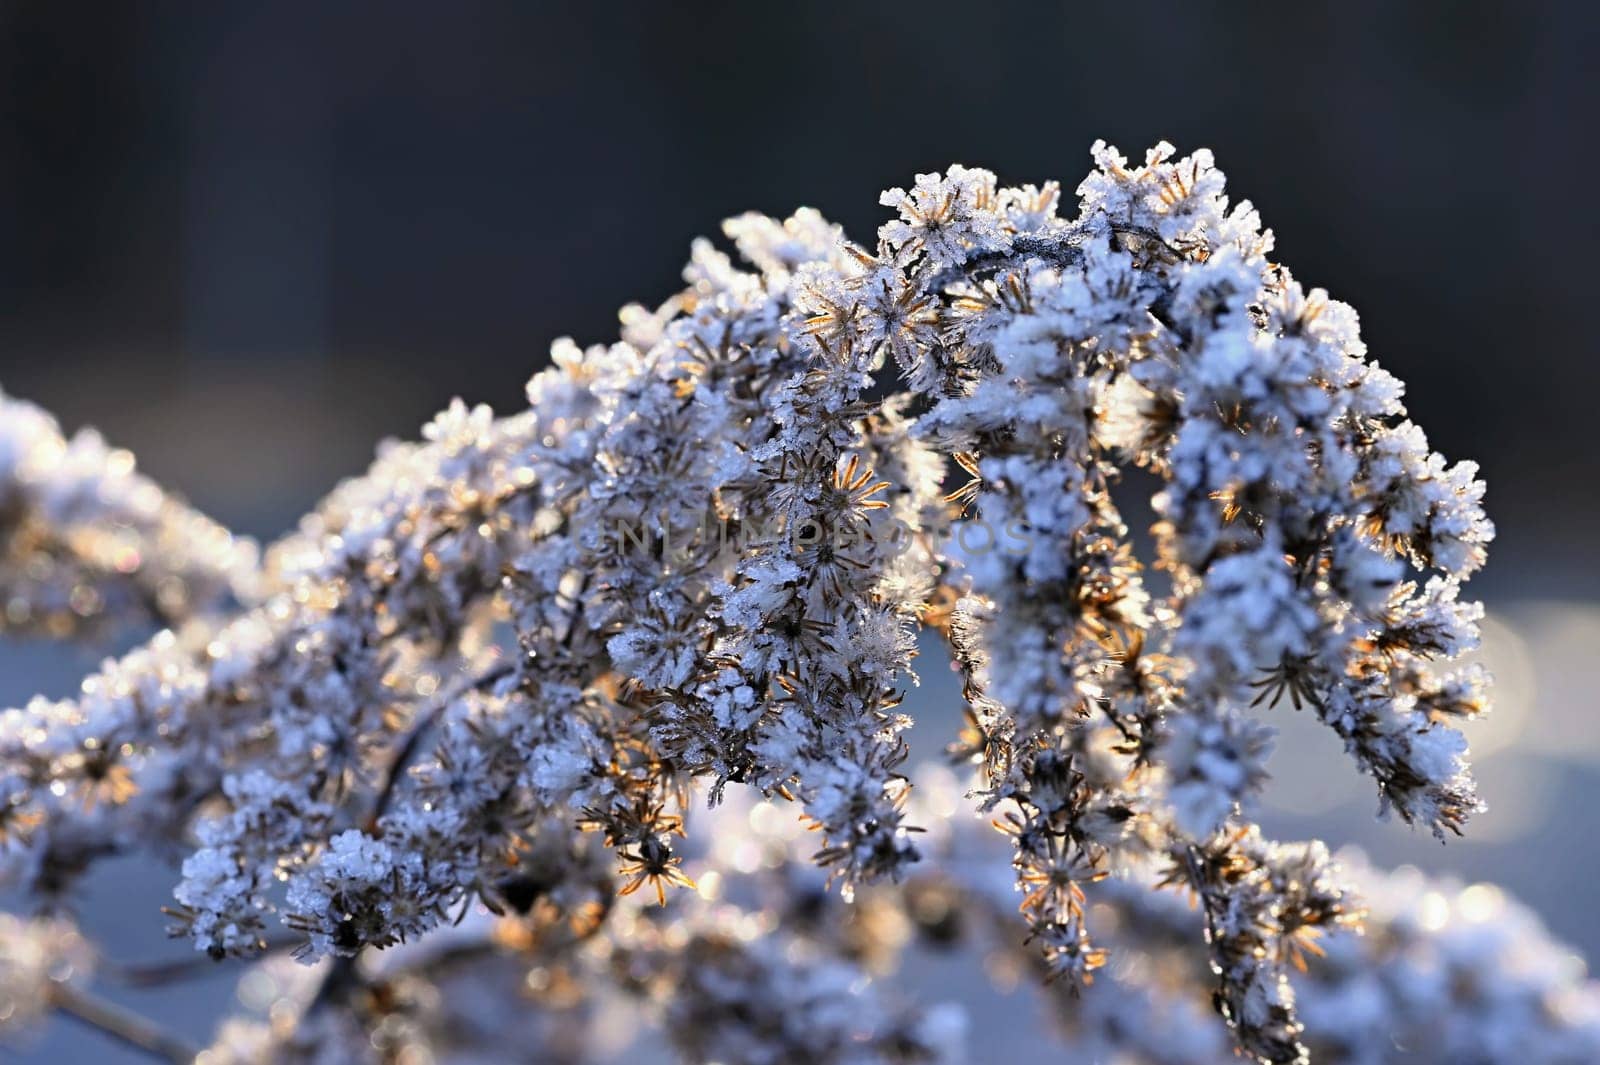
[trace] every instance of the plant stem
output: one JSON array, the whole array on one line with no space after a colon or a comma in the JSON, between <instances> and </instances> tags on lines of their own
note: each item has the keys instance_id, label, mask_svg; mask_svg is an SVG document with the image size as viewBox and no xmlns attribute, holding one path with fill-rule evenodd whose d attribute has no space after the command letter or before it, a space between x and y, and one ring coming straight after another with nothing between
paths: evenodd
<instances>
[{"instance_id":1,"label":"plant stem","mask_svg":"<svg viewBox=\"0 0 1600 1065\"><path fill-rule=\"evenodd\" d=\"M183 1065L191 1065L198 1051L184 1040L162 1028L147 1018L129 1009L63 983L53 983L50 988L50 1002L57 1011L128 1046L159 1059Z\"/></svg>"},{"instance_id":2,"label":"plant stem","mask_svg":"<svg viewBox=\"0 0 1600 1065\"><path fill-rule=\"evenodd\" d=\"M113 964L103 961L97 974L107 981L131 988L147 988L192 978L201 978L215 974L220 963L207 955L193 954L187 956L163 961L134 964ZM262 956L296 948L303 942L303 937L295 936L265 941Z\"/></svg>"}]
</instances>

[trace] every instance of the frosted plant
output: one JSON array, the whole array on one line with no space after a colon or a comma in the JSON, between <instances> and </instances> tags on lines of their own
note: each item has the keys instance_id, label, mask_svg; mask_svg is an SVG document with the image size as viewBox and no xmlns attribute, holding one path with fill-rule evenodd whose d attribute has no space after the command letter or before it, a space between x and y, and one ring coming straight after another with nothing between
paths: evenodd
<instances>
[{"instance_id":1,"label":"frosted plant","mask_svg":"<svg viewBox=\"0 0 1600 1065\"><path fill-rule=\"evenodd\" d=\"M643 1011L688 1061L929 1061L958 1055L955 1014L883 987L916 928L957 950L1000 950L1054 987L1068 1035L1089 1053L1155 1061L1218 1060L1231 1044L1258 1061L1381 1060L1377 1031L1427 1032L1430 1047L1517 1047L1524 1060L1587 1060L1594 1050L1593 993L1521 912L1501 903L1520 937L1449 937L1484 896L1424 891L1420 924L1401 902L1371 904L1367 938L1355 937L1364 906L1322 844L1268 841L1251 819L1280 702L1318 716L1377 787L1381 810L1445 836L1479 808L1458 723L1485 711L1484 677L1451 663L1474 645L1480 609L1459 597L1492 535L1472 464L1446 465L1403 412L1400 383L1367 359L1352 312L1267 259L1273 240L1247 202L1230 206L1208 152L1177 160L1164 144L1137 166L1100 144L1075 217L1060 217L1058 186L1000 188L988 171L956 167L883 194L895 216L867 249L805 209L786 221L744 215L724 227L742 261L697 242L682 292L655 310L626 307L618 343L585 349L561 340L515 415L452 404L411 444L385 444L370 472L341 486L261 558L153 488L91 436L67 446L48 417L8 400L0 441L6 615L19 627L64 635L135 608L171 627L86 680L77 694L0 713L0 877L51 910L98 860L149 849L182 862L169 920L207 961L293 953L310 968L257 967L279 996L266 1021L230 1020L200 1060L502 1060L518 1039L538 1038L556 1059L582 1060L613 1009ZM942 636L965 686L967 729L950 747L975 809L1009 841L997 859L950 824L956 801L924 802L905 767L903 696L923 628ZM757 799L797 806L819 871L813 884L788 849L755 863L703 846L693 822ZM1152 480L1155 557L1141 560L1116 502ZM132 1039L131 1027L18 971L22 1002L50 1003ZM1341 994L1360 997L1363 1027L1341 1028ZM1485 1012L1459 990L1477 981L1496 1006Z\"/></svg>"},{"instance_id":2,"label":"frosted plant","mask_svg":"<svg viewBox=\"0 0 1600 1065\"><path fill-rule=\"evenodd\" d=\"M102 623L156 622L173 625L195 614L213 612L254 599L258 579L256 547L182 504L137 472L130 452L110 449L92 429L64 439L57 422L39 407L0 394L0 631L72 635Z\"/></svg>"}]
</instances>

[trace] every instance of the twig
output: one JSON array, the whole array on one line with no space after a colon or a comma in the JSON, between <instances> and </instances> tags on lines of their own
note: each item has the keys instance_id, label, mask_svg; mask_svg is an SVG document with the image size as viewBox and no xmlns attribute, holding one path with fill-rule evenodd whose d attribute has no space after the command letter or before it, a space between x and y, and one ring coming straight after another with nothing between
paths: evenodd
<instances>
[{"instance_id":1,"label":"twig","mask_svg":"<svg viewBox=\"0 0 1600 1065\"><path fill-rule=\"evenodd\" d=\"M182 1065L191 1065L199 1051L183 1040L136 1012L63 983L56 982L50 985L49 995L52 1006L61 1013L116 1040L120 1043L157 1058Z\"/></svg>"},{"instance_id":2,"label":"twig","mask_svg":"<svg viewBox=\"0 0 1600 1065\"><path fill-rule=\"evenodd\" d=\"M356 978L356 967L357 955L341 955L334 958L323 978L301 1016L300 1023L312 1016L341 998Z\"/></svg>"},{"instance_id":3,"label":"twig","mask_svg":"<svg viewBox=\"0 0 1600 1065\"><path fill-rule=\"evenodd\" d=\"M121 964L101 962L97 973L113 983L132 988L142 988L159 986L189 978L204 977L216 971L218 961L208 955L194 954L184 957L151 963L133 964ZM293 949L301 944L302 937L294 936L265 942L262 955Z\"/></svg>"},{"instance_id":4,"label":"twig","mask_svg":"<svg viewBox=\"0 0 1600 1065\"><path fill-rule=\"evenodd\" d=\"M368 824L374 825L387 812L397 786L415 755L422 738L432 727L446 708L458 698L468 692L485 690L512 672L514 665L512 661L502 661L489 668L466 684L458 686L419 712L408 733L397 748L386 772L384 782L375 802Z\"/></svg>"},{"instance_id":5,"label":"twig","mask_svg":"<svg viewBox=\"0 0 1600 1065\"><path fill-rule=\"evenodd\" d=\"M971 280L984 271L999 267L1015 265L1021 256L1033 256L1062 267L1072 266L1082 262L1083 252L1077 243L1084 238L1081 232L1076 231L1057 237L1046 238L1021 234L1014 238L1009 249L977 253L938 272L929 279L925 287L929 292L939 292L958 281Z\"/></svg>"}]
</instances>

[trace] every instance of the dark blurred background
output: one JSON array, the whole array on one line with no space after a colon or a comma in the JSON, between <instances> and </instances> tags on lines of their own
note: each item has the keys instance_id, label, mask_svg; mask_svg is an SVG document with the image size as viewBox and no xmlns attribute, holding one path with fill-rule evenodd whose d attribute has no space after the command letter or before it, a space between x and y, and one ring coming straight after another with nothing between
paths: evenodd
<instances>
[{"instance_id":1,"label":"dark blurred background","mask_svg":"<svg viewBox=\"0 0 1600 1065\"><path fill-rule=\"evenodd\" d=\"M1323 733L1285 716L1283 785L1269 821L1284 833L1359 840L1380 859L1508 882L1578 946L1600 955L1600 932L1585 901L1600 867L1590 826L1566 810L1600 797L1600 724L1592 715L1600 671L1600 571L1590 550L1600 510L1595 295L1600 159L1595 140L1598 17L1589 3L1302 5L926 3L787 4L440 4L0 3L0 386L136 450L145 469L230 525L263 538L278 534L337 478L363 469L378 436L407 435L454 394L511 410L554 336L609 340L619 305L670 295L691 239L745 208L778 213L809 203L867 240L883 216L878 190L956 160L991 167L1007 182L1082 179L1093 139L1104 136L1136 158L1157 139L1213 148L1235 194L1255 201L1297 277L1357 306L1374 356L1411 385L1410 410L1447 455L1482 461L1500 537L1479 586L1492 607L1490 658L1503 677L1501 715L1473 737L1493 807L1468 841L1444 850L1398 826L1371 824L1372 797ZM85 658L53 659L33 647L0 653L0 705L71 685Z\"/></svg>"}]
</instances>

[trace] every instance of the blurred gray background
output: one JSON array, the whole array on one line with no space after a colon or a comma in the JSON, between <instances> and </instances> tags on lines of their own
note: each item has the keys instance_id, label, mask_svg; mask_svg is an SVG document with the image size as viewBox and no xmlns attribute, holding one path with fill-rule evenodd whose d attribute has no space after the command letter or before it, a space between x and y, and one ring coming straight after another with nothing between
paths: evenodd
<instances>
[{"instance_id":1,"label":"blurred gray background","mask_svg":"<svg viewBox=\"0 0 1600 1065\"><path fill-rule=\"evenodd\" d=\"M991 167L1007 182L1081 179L1096 136L1137 157L1157 139L1214 149L1235 194L1255 201L1297 277L1357 306L1374 356L1411 385L1410 410L1446 454L1482 462L1500 535L1477 589L1492 607L1487 656L1501 678L1500 710L1471 734L1490 811L1450 846L1370 817L1376 802L1324 732L1286 708L1269 829L1361 844L1378 860L1506 883L1578 949L1600 959L1591 888L1600 865L1588 812L1600 795L1600 570L1591 551L1600 503L1594 292L1600 165L1595 139L1597 17L1589 4L1200 5L922 4L434 4L0 3L0 386L135 450L145 470L244 533L274 537L338 478L363 469L379 436L407 435L455 394L510 410L554 337L610 339L618 306L672 293L690 239L734 212L814 206L867 240L882 217L877 191L953 161ZM96 881L83 903L91 927L124 955L174 955L154 916L171 878L160 870L126 867ZM104 652L0 643L0 704L69 690ZM227 977L178 992L128 998L201 1037L231 994ZM954 686L932 675L913 701L920 751L934 753L954 712ZM58 1026L22 1060L123 1060Z\"/></svg>"}]
</instances>

